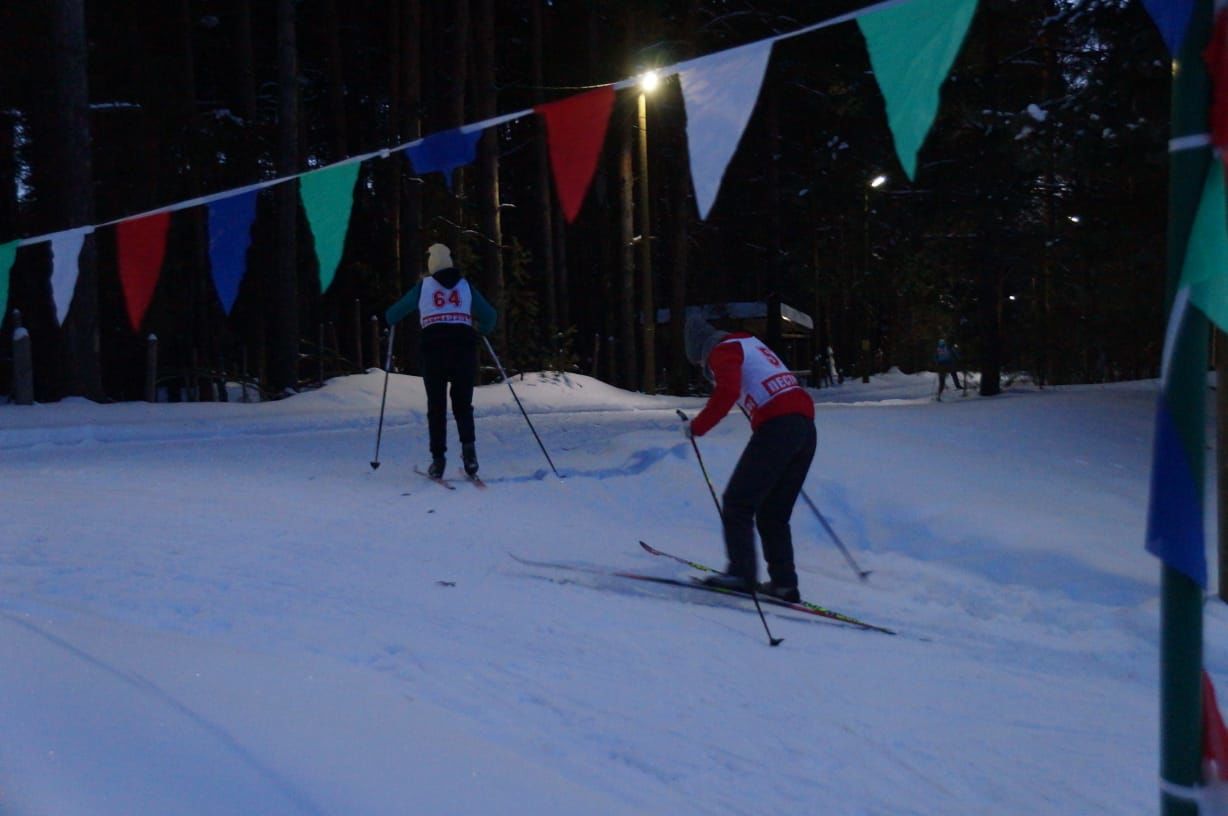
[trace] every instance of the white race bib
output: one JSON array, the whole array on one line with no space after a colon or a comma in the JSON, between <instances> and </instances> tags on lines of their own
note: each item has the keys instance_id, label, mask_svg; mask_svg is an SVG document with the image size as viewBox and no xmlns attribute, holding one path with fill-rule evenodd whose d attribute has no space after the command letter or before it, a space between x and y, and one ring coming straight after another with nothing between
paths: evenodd
<instances>
[{"instance_id":1,"label":"white race bib","mask_svg":"<svg viewBox=\"0 0 1228 816\"><path fill-rule=\"evenodd\" d=\"M738 343L742 346L743 356L739 404L752 414L755 410L786 391L801 388L797 379L768 347L755 337L724 340L723 343Z\"/></svg>"},{"instance_id":2,"label":"white race bib","mask_svg":"<svg viewBox=\"0 0 1228 816\"><path fill-rule=\"evenodd\" d=\"M419 300L420 327L444 323L472 326L472 299L471 290L467 281L460 279L455 287L448 289L439 284L434 277L426 277L422 282Z\"/></svg>"}]
</instances>

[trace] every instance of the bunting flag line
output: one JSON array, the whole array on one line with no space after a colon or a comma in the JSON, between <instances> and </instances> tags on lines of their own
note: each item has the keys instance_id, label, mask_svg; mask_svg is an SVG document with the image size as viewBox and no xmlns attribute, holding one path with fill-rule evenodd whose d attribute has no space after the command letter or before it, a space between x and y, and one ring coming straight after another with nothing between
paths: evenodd
<instances>
[{"instance_id":1,"label":"bunting flag line","mask_svg":"<svg viewBox=\"0 0 1228 816\"><path fill-rule=\"evenodd\" d=\"M212 279L226 315L230 315L246 270L246 254L251 242L251 229L256 217L257 191L251 191L240 195L214 202L208 205L208 246Z\"/></svg>"},{"instance_id":2,"label":"bunting flag line","mask_svg":"<svg viewBox=\"0 0 1228 816\"><path fill-rule=\"evenodd\" d=\"M912 0L912 2L873 13L858 19L858 24L866 41L874 76L885 99L888 122L900 162L910 180L915 180L917 155L937 114L940 90L960 49L976 8L976 0Z\"/></svg>"},{"instance_id":3,"label":"bunting flag line","mask_svg":"<svg viewBox=\"0 0 1228 816\"><path fill-rule=\"evenodd\" d=\"M358 161L347 164L337 165L303 175L300 184L302 201L313 236L319 270L320 290L322 295L331 286L342 257L346 235L353 204L353 193L360 167Z\"/></svg>"},{"instance_id":4,"label":"bunting flag line","mask_svg":"<svg viewBox=\"0 0 1228 816\"><path fill-rule=\"evenodd\" d=\"M120 233L120 277L130 321L137 330L152 299L166 250L166 232L171 212L206 205L217 222L227 206L211 206L298 178L303 180L303 199L312 228L323 291L331 286L341 257L352 208L352 186L361 162L404 150L417 176L442 171L450 191L453 171L474 161L478 140L485 130L539 112L545 119L556 189L567 223L576 218L586 196L603 143L614 93L636 85L636 79L624 79L566 100L496 116L399 145L368 152L313 170L261 181L84 227L86 231L117 225ZM880 0L869 5L748 44L657 69L658 76L681 76L688 128L691 175L701 218L707 218L759 94L774 43L915 4L928 0ZM67 260L74 252L75 236L53 234L17 239L16 248L53 240L53 257L60 259L52 273L57 316L63 321L75 290ZM226 241L211 240L210 257L215 269L214 285L227 312L233 307L242 278L241 247L222 248ZM929 0L964 9L970 18L976 0ZM950 59L942 60L948 70L966 28L965 20L950 50ZM10 268L5 268L1 306L8 306ZM153 239L152 246L138 247L146 236ZM334 188L347 188L344 202ZM251 237L240 241L245 248Z\"/></svg>"},{"instance_id":5,"label":"bunting flag line","mask_svg":"<svg viewBox=\"0 0 1228 816\"><path fill-rule=\"evenodd\" d=\"M7 313L7 304L9 288L9 282L11 269L14 263L19 241L14 240L6 243L0 243L0 322L2 324Z\"/></svg>"},{"instance_id":6,"label":"bunting flag line","mask_svg":"<svg viewBox=\"0 0 1228 816\"><path fill-rule=\"evenodd\" d=\"M739 47L687 62L686 67L678 71L687 119L687 136L692 179L700 218L705 220L716 199L726 168L736 149L757 100L774 41L768 40Z\"/></svg>"},{"instance_id":7,"label":"bunting flag line","mask_svg":"<svg viewBox=\"0 0 1228 816\"><path fill-rule=\"evenodd\" d=\"M1187 32L1195 4L1194 0L1143 0L1143 5L1159 30L1171 57L1175 58L1180 51Z\"/></svg>"},{"instance_id":8,"label":"bunting flag line","mask_svg":"<svg viewBox=\"0 0 1228 816\"><path fill-rule=\"evenodd\" d=\"M415 173L421 176L434 171L443 173L447 188L451 191L452 181L452 171L456 168L472 163L476 157L476 145L483 132L481 128L469 130L458 128L430 135L418 143L409 145L406 150Z\"/></svg>"},{"instance_id":9,"label":"bunting flag line","mask_svg":"<svg viewBox=\"0 0 1228 816\"><path fill-rule=\"evenodd\" d=\"M572 223L578 215L595 171L608 127L608 122L615 99L615 90L611 85L535 107L546 123L547 141L556 190L567 223Z\"/></svg>"},{"instance_id":10,"label":"bunting flag line","mask_svg":"<svg viewBox=\"0 0 1228 816\"><path fill-rule=\"evenodd\" d=\"M55 233L50 240L52 259L52 272L50 282L58 323L62 325L70 308L79 275L80 256L86 235L94 230L89 227Z\"/></svg>"},{"instance_id":11,"label":"bunting flag line","mask_svg":"<svg viewBox=\"0 0 1228 816\"><path fill-rule=\"evenodd\" d=\"M159 278L165 254L167 235L170 222L170 212L163 212L140 218L123 221L117 225L117 238L119 274L131 327L135 333L139 331Z\"/></svg>"}]
</instances>

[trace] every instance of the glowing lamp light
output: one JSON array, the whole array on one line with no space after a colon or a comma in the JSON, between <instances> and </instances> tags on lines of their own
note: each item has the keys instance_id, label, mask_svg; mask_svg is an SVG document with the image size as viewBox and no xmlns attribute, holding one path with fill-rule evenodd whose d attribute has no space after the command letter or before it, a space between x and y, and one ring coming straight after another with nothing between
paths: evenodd
<instances>
[{"instance_id":1,"label":"glowing lamp light","mask_svg":"<svg viewBox=\"0 0 1228 816\"><path fill-rule=\"evenodd\" d=\"M887 176L883 175L879 175L870 181L870 188L877 188L885 184L887 180Z\"/></svg>"},{"instance_id":2,"label":"glowing lamp light","mask_svg":"<svg viewBox=\"0 0 1228 816\"><path fill-rule=\"evenodd\" d=\"M655 70L649 70L641 75L639 81L640 88L644 92L649 93L657 88L659 81L659 76Z\"/></svg>"}]
</instances>

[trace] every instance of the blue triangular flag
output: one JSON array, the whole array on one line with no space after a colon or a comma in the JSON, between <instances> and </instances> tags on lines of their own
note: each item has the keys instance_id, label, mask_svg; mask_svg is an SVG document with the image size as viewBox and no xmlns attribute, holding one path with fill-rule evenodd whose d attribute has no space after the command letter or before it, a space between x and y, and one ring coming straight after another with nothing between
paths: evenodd
<instances>
[{"instance_id":1,"label":"blue triangular flag","mask_svg":"<svg viewBox=\"0 0 1228 816\"><path fill-rule=\"evenodd\" d=\"M421 175L431 172L443 172L446 185L451 189L452 171L456 168L472 163L476 156L476 145L483 131L463 132L460 128L429 135L420 142L406 148L415 173Z\"/></svg>"},{"instance_id":2,"label":"blue triangular flag","mask_svg":"<svg viewBox=\"0 0 1228 816\"><path fill-rule=\"evenodd\" d=\"M1174 418L1161 395L1156 416L1146 548L1151 553L1202 586L1206 586L1207 571L1200 491L1192 475L1193 470Z\"/></svg>"},{"instance_id":3,"label":"blue triangular flag","mask_svg":"<svg viewBox=\"0 0 1228 816\"><path fill-rule=\"evenodd\" d=\"M1175 58L1182 46L1191 19L1195 0L1143 0L1143 5L1159 30L1171 56Z\"/></svg>"},{"instance_id":4,"label":"blue triangular flag","mask_svg":"<svg viewBox=\"0 0 1228 816\"><path fill-rule=\"evenodd\" d=\"M237 297L240 285L246 270L246 254L251 242L251 229L256 216L257 192L252 191L209 203L208 211L209 254L213 280L225 313L229 315Z\"/></svg>"}]
</instances>

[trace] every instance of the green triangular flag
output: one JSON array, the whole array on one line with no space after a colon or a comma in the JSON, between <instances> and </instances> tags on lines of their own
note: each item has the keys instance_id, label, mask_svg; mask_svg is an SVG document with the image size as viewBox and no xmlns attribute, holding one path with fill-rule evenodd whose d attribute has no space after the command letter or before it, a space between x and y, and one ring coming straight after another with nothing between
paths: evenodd
<instances>
[{"instance_id":1,"label":"green triangular flag","mask_svg":"<svg viewBox=\"0 0 1228 816\"><path fill-rule=\"evenodd\" d=\"M1212 161L1209 166L1200 203L1192 225L1187 243L1180 284L1182 288L1189 287L1191 300L1219 329L1228 331L1228 209L1226 205L1225 168L1219 161Z\"/></svg>"},{"instance_id":2,"label":"green triangular flag","mask_svg":"<svg viewBox=\"0 0 1228 816\"><path fill-rule=\"evenodd\" d=\"M10 272L15 260L16 253L19 241L12 241L7 243L0 244L0 323L3 323L7 308L7 302L9 287Z\"/></svg>"},{"instance_id":3,"label":"green triangular flag","mask_svg":"<svg viewBox=\"0 0 1228 816\"><path fill-rule=\"evenodd\" d=\"M976 0L914 0L871 14L857 20L866 40L873 71L885 100L889 126L892 132L898 157L909 178L914 179L917 154L931 126L937 111L939 91L957 55L976 8Z\"/></svg>"},{"instance_id":4,"label":"green triangular flag","mask_svg":"<svg viewBox=\"0 0 1228 816\"><path fill-rule=\"evenodd\" d=\"M353 192L360 166L359 161L307 173L301 178L300 187L303 204L312 233L318 262L321 294L327 291L333 280L342 256L347 229L353 204Z\"/></svg>"}]
</instances>

